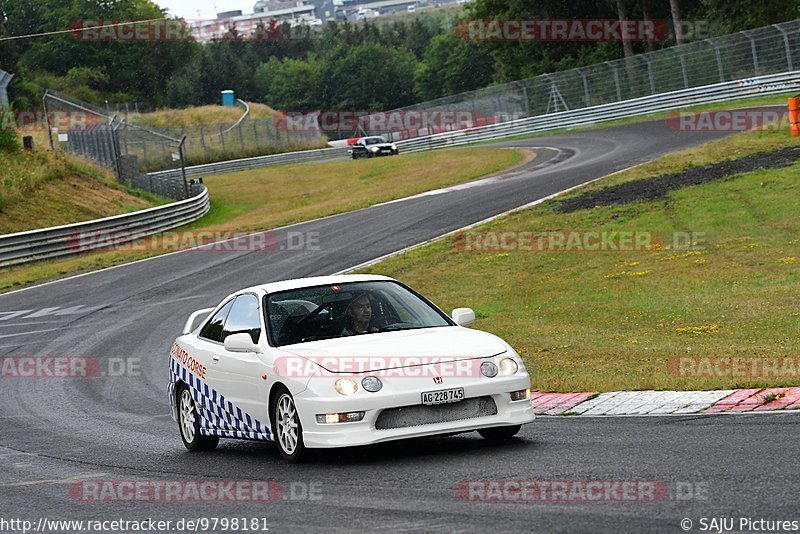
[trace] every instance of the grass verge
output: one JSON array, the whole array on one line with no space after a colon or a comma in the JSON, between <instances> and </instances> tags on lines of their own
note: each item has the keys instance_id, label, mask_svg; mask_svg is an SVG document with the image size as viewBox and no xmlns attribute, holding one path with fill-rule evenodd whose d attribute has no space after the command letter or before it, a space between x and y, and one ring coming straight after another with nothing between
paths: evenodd
<instances>
[{"instance_id":1,"label":"grass verge","mask_svg":"<svg viewBox=\"0 0 800 534\"><path fill-rule=\"evenodd\" d=\"M558 199L496 220L472 231L487 232L585 231L590 230L654 232L665 237L665 245L630 251L534 252L493 249L467 253L454 238L446 238L362 270L396 277L425 293L445 309L473 306L479 319L475 327L501 335L515 347L530 366L534 388L546 391L581 391L703 389L799 385L800 375L787 371L771 374L723 376L725 371L686 375L675 368L681 358L799 358L800 305L795 297L800 291L800 209L796 195L799 164L780 169L760 170L701 185L675 190L662 199L557 213ZM616 183L648 178L702 164L797 144L786 132L748 132L668 156L597 182L564 198ZM674 232L695 232L701 242L687 250L673 246Z\"/></svg>"},{"instance_id":2,"label":"grass verge","mask_svg":"<svg viewBox=\"0 0 800 534\"><path fill-rule=\"evenodd\" d=\"M212 206L210 213L202 219L181 229L190 232L247 232L267 229L352 210L430 190L471 180L527 162L533 157L530 151L483 148L448 150L410 154L395 157L286 165L206 177L205 182L209 190ZM172 247L157 240L147 240L146 250L129 247L86 254L66 259L48 261L0 270L0 292L73 274L94 270L173 251Z\"/></svg>"},{"instance_id":3,"label":"grass verge","mask_svg":"<svg viewBox=\"0 0 800 534\"><path fill-rule=\"evenodd\" d=\"M145 193L119 186L116 181L107 171L64 155L43 151L28 152L20 150L15 152L0 152L0 235L58 225L74 223L144 209L167 201Z\"/></svg>"}]
</instances>

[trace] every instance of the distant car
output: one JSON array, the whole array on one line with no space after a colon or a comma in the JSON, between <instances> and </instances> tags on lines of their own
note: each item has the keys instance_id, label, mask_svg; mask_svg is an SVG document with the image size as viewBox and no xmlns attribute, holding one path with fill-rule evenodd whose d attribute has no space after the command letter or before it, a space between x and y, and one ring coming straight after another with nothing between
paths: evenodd
<instances>
[{"instance_id":1,"label":"distant car","mask_svg":"<svg viewBox=\"0 0 800 534\"><path fill-rule=\"evenodd\" d=\"M244 289L225 297L217 306L192 313L169 353L169 402L184 445L191 451L213 450L221 437L277 442L279 453L289 462L301 461L305 449L358 446L400 439L475 431L488 440L505 440L515 435L523 425L535 419L530 400L531 379L521 358L507 342L489 333L464 327L475 321L474 311L457 307L450 316L410 288L391 278L374 275L342 275L275 282Z\"/></svg>"},{"instance_id":2,"label":"distant car","mask_svg":"<svg viewBox=\"0 0 800 534\"><path fill-rule=\"evenodd\" d=\"M353 144L351 149L352 159L356 159L364 157L370 158L379 156L398 155L399 151L398 147L393 143L388 142L384 137L380 136L361 137Z\"/></svg>"},{"instance_id":3,"label":"distant car","mask_svg":"<svg viewBox=\"0 0 800 534\"><path fill-rule=\"evenodd\" d=\"M380 15L378 11L370 8L362 8L357 11L355 16L355 20L363 20L376 17Z\"/></svg>"}]
</instances>

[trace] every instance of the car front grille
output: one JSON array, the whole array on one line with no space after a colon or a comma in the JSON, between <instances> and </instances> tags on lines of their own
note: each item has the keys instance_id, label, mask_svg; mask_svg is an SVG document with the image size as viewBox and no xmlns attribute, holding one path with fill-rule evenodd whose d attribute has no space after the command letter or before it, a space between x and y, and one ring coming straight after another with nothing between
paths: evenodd
<instances>
[{"instance_id":1,"label":"car front grille","mask_svg":"<svg viewBox=\"0 0 800 534\"><path fill-rule=\"evenodd\" d=\"M376 430L403 428L483 417L497 414L497 407L493 398L488 396L469 398L459 402L436 405L415 405L383 410L379 415L376 421Z\"/></svg>"}]
</instances>

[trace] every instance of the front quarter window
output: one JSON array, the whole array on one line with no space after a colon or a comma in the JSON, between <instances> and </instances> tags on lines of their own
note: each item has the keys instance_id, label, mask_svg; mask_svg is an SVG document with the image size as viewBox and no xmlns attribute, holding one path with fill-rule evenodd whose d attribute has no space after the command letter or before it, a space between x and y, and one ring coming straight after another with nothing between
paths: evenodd
<instances>
[{"instance_id":1,"label":"front quarter window","mask_svg":"<svg viewBox=\"0 0 800 534\"><path fill-rule=\"evenodd\" d=\"M212 341L218 342L222 342L222 333L225 320L233 304L233 300L228 302L218 311L214 315L203 327L200 332L199 337Z\"/></svg>"},{"instance_id":2,"label":"front quarter window","mask_svg":"<svg viewBox=\"0 0 800 534\"><path fill-rule=\"evenodd\" d=\"M251 294L245 294L237 297L225 321L220 337L222 342L229 336L234 334L245 333L249 334L254 344L259 342L261 331L261 326L259 312L258 300L256 296Z\"/></svg>"}]
</instances>

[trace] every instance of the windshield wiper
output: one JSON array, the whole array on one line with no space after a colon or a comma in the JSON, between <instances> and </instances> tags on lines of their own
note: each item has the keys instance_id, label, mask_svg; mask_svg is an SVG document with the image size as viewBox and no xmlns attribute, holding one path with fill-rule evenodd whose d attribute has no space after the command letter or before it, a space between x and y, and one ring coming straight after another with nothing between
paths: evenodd
<instances>
[{"instance_id":1,"label":"windshield wiper","mask_svg":"<svg viewBox=\"0 0 800 534\"><path fill-rule=\"evenodd\" d=\"M328 335L314 335L306 337L301 339L301 342L313 341L318 340L340 337L340 335L336 334L332 334Z\"/></svg>"}]
</instances>

